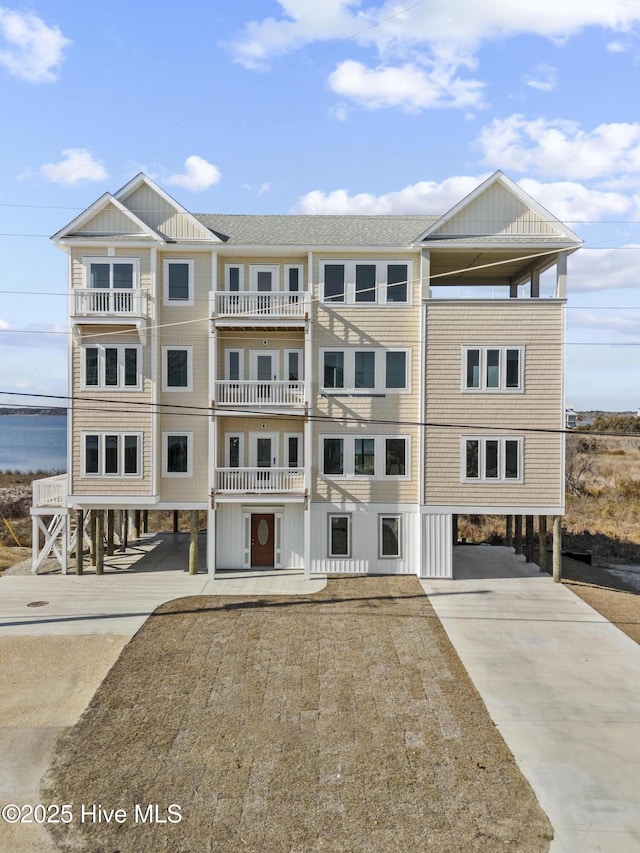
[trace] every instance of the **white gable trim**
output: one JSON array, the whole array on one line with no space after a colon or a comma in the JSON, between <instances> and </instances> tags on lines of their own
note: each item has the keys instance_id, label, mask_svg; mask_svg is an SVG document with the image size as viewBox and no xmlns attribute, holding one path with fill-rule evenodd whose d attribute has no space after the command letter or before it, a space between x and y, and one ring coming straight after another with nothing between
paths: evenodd
<instances>
[{"instance_id":1,"label":"white gable trim","mask_svg":"<svg viewBox=\"0 0 640 853\"><path fill-rule=\"evenodd\" d=\"M437 234L443 225L450 221L494 184L499 183L507 191L543 219L556 230L559 236L576 245L581 245L581 239L565 225L499 169L490 176L433 224L417 238L415 242L419 243ZM520 236L520 240L527 239Z\"/></svg>"},{"instance_id":2,"label":"white gable trim","mask_svg":"<svg viewBox=\"0 0 640 853\"><path fill-rule=\"evenodd\" d=\"M99 213L106 209L109 205L113 205L134 225L136 230L160 243L164 241L157 233L122 204L116 197L107 192L100 197L97 201L51 238L55 243L71 234L75 237L81 236L74 232L86 225ZM131 236L135 237L135 231Z\"/></svg>"},{"instance_id":3,"label":"white gable trim","mask_svg":"<svg viewBox=\"0 0 640 853\"><path fill-rule=\"evenodd\" d=\"M163 190L142 172L141 172L119 190L116 192L115 197L123 202L136 190L144 183L154 192L168 204L178 213L182 215L202 234L204 238L211 242L218 243L222 242L217 236L210 231L185 208Z\"/></svg>"}]
</instances>

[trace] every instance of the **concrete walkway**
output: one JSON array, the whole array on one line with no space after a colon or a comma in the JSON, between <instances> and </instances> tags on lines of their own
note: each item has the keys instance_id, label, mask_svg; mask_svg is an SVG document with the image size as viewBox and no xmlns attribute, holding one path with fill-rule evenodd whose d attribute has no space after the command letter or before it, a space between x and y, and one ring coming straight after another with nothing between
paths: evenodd
<instances>
[{"instance_id":1,"label":"concrete walkway","mask_svg":"<svg viewBox=\"0 0 640 853\"><path fill-rule=\"evenodd\" d=\"M454 581L425 580L421 583L492 717L556 831L551 853L638 853L640 849L640 647L572 593L507 548L459 545L454 552Z\"/></svg>"}]
</instances>

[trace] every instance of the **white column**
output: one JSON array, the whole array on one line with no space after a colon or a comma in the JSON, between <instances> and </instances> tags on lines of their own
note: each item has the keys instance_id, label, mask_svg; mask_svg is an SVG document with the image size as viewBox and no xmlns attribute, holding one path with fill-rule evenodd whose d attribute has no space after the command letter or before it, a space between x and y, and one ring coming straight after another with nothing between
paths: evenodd
<instances>
[{"instance_id":1,"label":"white column","mask_svg":"<svg viewBox=\"0 0 640 853\"><path fill-rule=\"evenodd\" d=\"M566 298L567 274L567 258L568 256L566 252L559 253L556 268L556 298L562 299Z\"/></svg>"}]
</instances>

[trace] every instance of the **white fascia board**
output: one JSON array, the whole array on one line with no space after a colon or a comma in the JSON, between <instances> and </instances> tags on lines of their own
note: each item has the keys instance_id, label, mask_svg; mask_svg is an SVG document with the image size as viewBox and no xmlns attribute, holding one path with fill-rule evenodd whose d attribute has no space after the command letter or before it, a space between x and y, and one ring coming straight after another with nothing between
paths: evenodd
<instances>
[{"instance_id":1,"label":"white fascia board","mask_svg":"<svg viewBox=\"0 0 640 853\"><path fill-rule=\"evenodd\" d=\"M203 238L213 243L219 243L223 242L201 223L185 208L142 172L141 172L115 193L115 198L124 200L143 184L146 184L150 189L161 197L164 201L175 209L177 213L183 215L197 228L202 232Z\"/></svg>"},{"instance_id":2,"label":"white fascia board","mask_svg":"<svg viewBox=\"0 0 640 853\"><path fill-rule=\"evenodd\" d=\"M494 250L516 250L533 254L537 251L544 252L577 251L582 245L582 241L576 242L567 242L556 239L543 240L537 240L533 243L524 238L515 237L498 241L491 239L485 242L479 237L469 241L463 238L453 237L448 239L425 240L424 242L413 244L411 248L442 249L452 253L458 251L473 251L490 252Z\"/></svg>"},{"instance_id":3,"label":"white fascia board","mask_svg":"<svg viewBox=\"0 0 640 853\"><path fill-rule=\"evenodd\" d=\"M257 245L253 244L246 245L238 244L224 244L215 248L220 256L228 255L232 256L241 255L250 256L254 255L258 257L268 255L279 256L284 254L306 256L310 250L316 255L323 253L339 254L344 256L359 253L367 256L387 254L397 255L402 254L418 255L421 249L426 247L410 244L400 246L336 245L322 245L296 244L292 245L280 244Z\"/></svg>"},{"instance_id":4,"label":"white fascia board","mask_svg":"<svg viewBox=\"0 0 640 853\"><path fill-rule=\"evenodd\" d=\"M55 234L51 239L55 242L62 239L71 232L77 231L77 229L91 220L95 215L103 210L109 205L113 205L125 216L144 234L155 242L164 242L163 238L149 226L127 208L114 196L106 192L96 203L88 208L64 228ZM106 235L105 240L113 239Z\"/></svg>"},{"instance_id":5,"label":"white fascia board","mask_svg":"<svg viewBox=\"0 0 640 853\"><path fill-rule=\"evenodd\" d=\"M159 501L159 495L146 496L146 495L128 495L123 496L105 495L91 495L69 494L67 503L78 509L105 508L114 508L119 507L125 509L129 509L146 508L151 507L156 508Z\"/></svg>"},{"instance_id":6,"label":"white fascia board","mask_svg":"<svg viewBox=\"0 0 640 853\"><path fill-rule=\"evenodd\" d=\"M475 504L471 505L425 505L420 508L423 515L442 514L451 514L466 515L470 514L479 515L541 515L552 516L565 514L565 505L518 505L514 504L498 505L490 505Z\"/></svg>"}]
</instances>

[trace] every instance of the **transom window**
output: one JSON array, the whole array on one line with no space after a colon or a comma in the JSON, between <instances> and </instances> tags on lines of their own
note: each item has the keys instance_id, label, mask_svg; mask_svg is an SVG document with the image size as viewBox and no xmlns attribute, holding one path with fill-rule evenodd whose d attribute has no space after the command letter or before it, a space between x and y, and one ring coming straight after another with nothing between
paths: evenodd
<instances>
[{"instance_id":1,"label":"transom window","mask_svg":"<svg viewBox=\"0 0 640 853\"><path fill-rule=\"evenodd\" d=\"M194 260L164 259L164 304L179 305L194 305Z\"/></svg>"},{"instance_id":2,"label":"transom window","mask_svg":"<svg viewBox=\"0 0 640 853\"><path fill-rule=\"evenodd\" d=\"M88 345L83 347L84 352L83 367L83 384L84 388L107 389L139 389L141 384L141 378L139 370L140 354L140 346L120 345L109 346L103 345Z\"/></svg>"},{"instance_id":3,"label":"transom window","mask_svg":"<svg viewBox=\"0 0 640 853\"><path fill-rule=\"evenodd\" d=\"M399 393L408 391L408 369L410 349L386 349L369 347L365 349L354 348L342 349L326 348L320 350L320 387L322 392L329 393L362 394L374 394Z\"/></svg>"},{"instance_id":4,"label":"transom window","mask_svg":"<svg viewBox=\"0 0 640 853\"><path fill-rule=\"evenodd\" d=\"M139 260L115 257L102 257L98 258L83 258L86 286L93 289L134 289L137 285Z\"/></svg>"},{"instance_id":5,"label":"transom window","mask_svg":"<svg viewBox=\"0 0 640 853\"><path fill-rule=\"evenodd\" d=\"M523 439L519 437L491 437L487 436L479 437L462 438L462 477L464 481L513 482L522 482L523 477L522 472Z\"/></svg>"},{"instance_id":6,"label":"transom window","mask_svg":"<svg viewBox=\"0 0 640 853\"><path fill-rule=\"evenodd\" d=\"M522 391L524 386L524 348L520 346L465 346L463 350L463 391Z\"/></svg>"},{"instance_id":7,"label":"transom window","mask_svg":"<svg viewBox=\"0 0 640 853\"><path fill-rule=\"evenodd\" d=\"M364 261L325 261L320 264L322 302L328 302L369 305L384 304L407 304L410 300L410 280L412 273L412 262L388 261Z\"/></svg>"},{"instance_id":8,"label":"transom window","mask_svg":"<svg viewBox=\"0 0 640 853\"><path fill-rule=\"evenodd\" d=\"M329 477L342 477L356 479L362 477L379 479L392 478L407 478L409 471L409 437L367 436L320 436L320 467L321 475Z\"/></svg>"},{"instance_id":9,"label":"transom window","mask_svg":"<svg viewBox=\"0 0 640 853\"><path fill-rule=\"evenodd\" d=\"M142 437L140 433L85 433L83 445L83 476L118 476L135 477L141 475L141 459Z\"/></svg>"}]
</instances>

